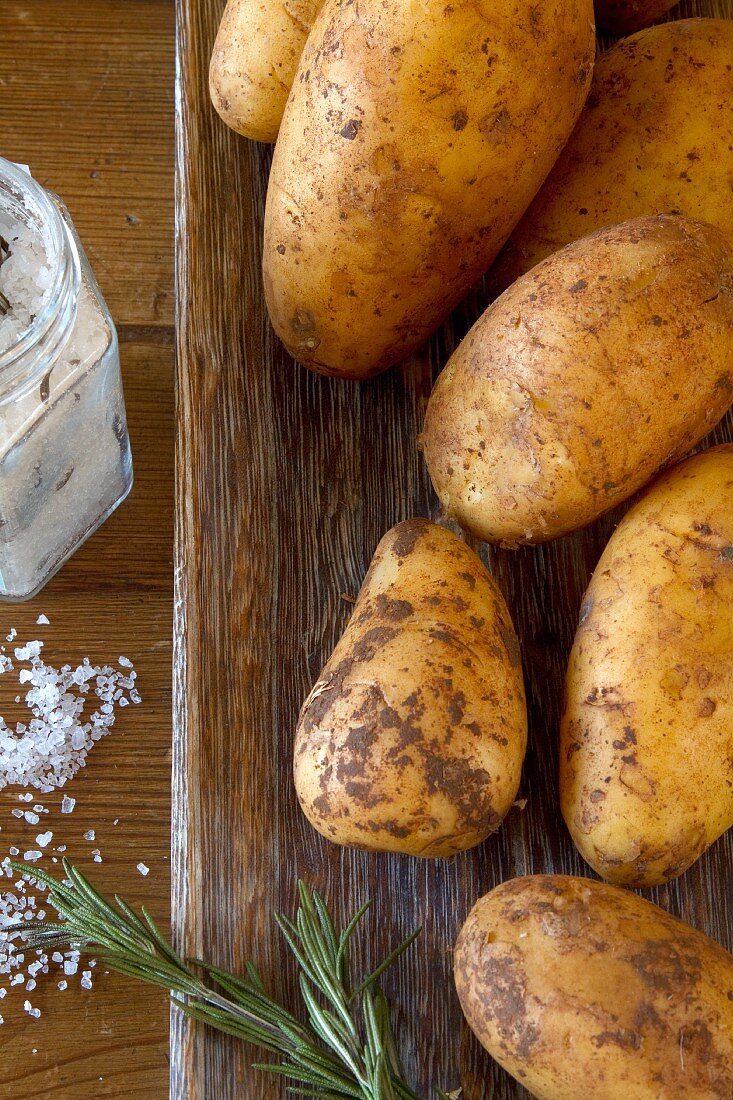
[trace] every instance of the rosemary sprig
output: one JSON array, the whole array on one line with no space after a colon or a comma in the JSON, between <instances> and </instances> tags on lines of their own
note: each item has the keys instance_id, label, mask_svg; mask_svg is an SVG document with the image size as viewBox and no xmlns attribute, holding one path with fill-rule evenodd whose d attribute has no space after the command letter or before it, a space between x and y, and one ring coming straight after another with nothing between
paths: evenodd
<instances>
[{"instance_id":1,"label":"rosemary sprig","mask_svg":"<svg viewBox=\"0 0 733 1100\"><path fill-rule=\"evenodd\" d=\"M307 1024L299 1020L269 996L255 967L247 963L245 976L238 977L200 960L183 960L163 936L144 906L139 916L116 894L113 904L105 899L76 867L64 859L64 883L39 868L12 861L13 870L48 887L48 899L61 918L55 922L23 922L5 930L6 934L20 931L25 947L49 950L65 945L98 956L104 965L132 977L168 990L174 1004L189 1017L252 1043L277 1056L279 1061L256 1064L257 1069L289 1079L288 1092L321 1100L421 1100L407 1082L398 1057L388 1005L377 980L413 942L420 930L415 931L366 977L354 983L349 959L351 939L368 910L369 902L362 906L344 929L338 932L321 895L301 881L299 887L300 904L294 921L282 916L275 917L300 970L300 989L307 1011Z\"/></svg>"}]
</instances>

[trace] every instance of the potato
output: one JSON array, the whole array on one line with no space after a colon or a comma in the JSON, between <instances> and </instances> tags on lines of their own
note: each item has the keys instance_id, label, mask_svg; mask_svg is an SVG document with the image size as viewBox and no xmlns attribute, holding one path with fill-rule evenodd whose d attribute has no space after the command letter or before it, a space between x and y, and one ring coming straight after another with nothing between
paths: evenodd
<instances>
[{"instance_id":1,"label":"potato","mask_svg":"<svg viewBox=\"0 0 733 1100\"><path fill-rule=\"evenodd\" d=\"M733 63L733 20L691 19L655 26L617 44L598 60L589 99L572 137L539 194L516 229L489 279L497 293L543 258L600 227L656 212L678 212L717 226L733 240L733 206L730 181L733 176L733 124L731 70Z\"/></svg>"},{"instance_id":2,"label":"potato","mask_svg":"<svg viewBox=\"0 0 733 1100\"><path fill-rule=\"evenodd\" d=\"M209 86L213 105L225 123L240 134L257 141L272 142L276 140L286 102L309 31L324 0L228 0L217 35L210 63Z\"/></svg>"},{"instance_id":3,"label":"potato","mask_svg":"<svg viewBox=\"0 0 733 1100\"><path fill-rule=\"evenodd\" d=\"M493 1057L539 1099L556 1100L729 1100L733 1095L733 957L712 940L634 894L591 880L561 876L539 876L514 879L500 885L476 904L460 933L455 950L455 979L460 1001L470 1027Z\"/></svg>"},{"instance_id":4,"label":"potato","mask_svg":"<svg viewBox=\"0 0 733 1100\"><path fill-rule=\"evenodd\" d=\"M420 518L398 524L381 539L345 632L302 708L295 742L294 765L295 785L302 809L317 830L336 843L367 849L403 852L420 856L446 857L477 844L497 828L516 797L526 745L526 709L518 643L507 608L494 581L474 553L449 531Z\"/></svg>"},{"instance_id":5,"label":"potato","mask_svg":"<svg viewBox=\"0 0 733 1100\"><path fill-rule=\"evenodd\" d=\"M541 5L511 0L404 3L400 0L326 0L308 40L286 110L272 165L267 199L263 266L267 303L274 328L294 357L318 372L364 379L406 357L431 333L485 271L543 181L572 130L588 91L594 56L592 0L546 0Z\"/></svg>"},{"instance_id":6,"label":"potato","mask_svg":"<svg viewBox=\"0 0 733 1100\"><path fill-rule=\"evenodd\" d=\"M600 29L604 29L615 35L628 35L644 27L658 19L675 6L678 0L595 0L595 8L597 23Z\"/></svg>"},{"instance_id":7,"label":"potato","mask_svg":"<svg viewBox=\"0 0 733 1100\"><path fill-rule=\"evenodd\" d=\"M448 362L430 397L422 443L433 485L445 510L476 537L509 545L545 541L581 527L636 492L664 464L682 456L710 430L733 401L730 351L733 339L733 248L714 228L673 215L657 215L610 227L567 247L521 278L482 316Z\"/></svg>"},{"instance_id":8,"label":"potato","mask_svg":"<svg viewBox=\"0 0 733 1100\"><path fill-rule=\"evenodd\" d=\"M562 719L560 785L562 812L579 851L597 872L615 882L649 887L681 874L733 821L733 446L716 447L679 465L655 483L627 515L607 545L587 590L567 673L565 713Z\"/></svg>"}]
</instances>

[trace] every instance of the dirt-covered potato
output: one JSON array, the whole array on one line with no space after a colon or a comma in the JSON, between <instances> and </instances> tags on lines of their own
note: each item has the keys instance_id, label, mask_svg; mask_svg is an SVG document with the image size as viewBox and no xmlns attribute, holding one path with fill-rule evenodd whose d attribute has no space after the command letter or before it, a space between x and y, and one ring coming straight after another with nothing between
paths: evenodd
<instances>
[{"instance_id":1,"label":"dirt-covered potato","mask_svg":"<svg viewBox=\"0 0 733 1100\"><path fill-rule=\"evenodd\" d=\"M267 303L274 328L294 357L318 372L364 379L403 359L426 339L490 264L549 171L570 134L586 96L594 59L592 0L496 0L408 3L398 0L326 0L307 41L277 142L268 188L263 261Z\"/></svg>"},{"instance_id":2,"label":"dirt-covered potato","mask_svg":"<svg viewBox=\"0 0 733 1100\"><path fill-rule=\"evenodd\" d=\"M613 535L597 567L585 597L567 674L565 711L562 723L560 787L562 811L577 847L596 871L613 882L645 886L661 883L685 871L715 839L733 824L733 446L716 447L684 462L659 479L631 509Z\"/></svg>"},{"instance_id":3,"label":"dirt-covered potato","mask_svg":"<svg viewBox=\"0 0 733 1100\"><path fill-rule=\"evenodd\" d=\"M601 227L651 213L678 212L717 226L733 240L733 204L730 185L733 178L733 121L731 72L733 68L733 20L691 19L657 25L620 42L598 59L588 102L574 132L549 177L514 232L489 279L497 293L547 255Z\"/></svg>"},{"instance_id":4,"label":"dirt-covered potato","mask_svg":"<svg viewBox=\"0 0 733 1100\"><path fill-rule=\"evenodd\" d=\"M323 0L228 0L217 35L210 62L209 84L212 103L225 123L240 134L257 141L272 142L276 140L285 105L309 31Z\"/></svg>"},{"instance_id":5,"label":"dirt-covered potato","mask_svg":"<svg viewBox=\"0 0 733 1100\"><path fill-rule=\"evenodd\" d=\"M629 35L654 22L675 6L678 0L595 0L596 19L599 29L606 30L615 35Z\"/></svg>"},{"instance_id":6,"label":"dirt-covered potato","mask_svg":"<svg viewBox=\"0 0 733 1100\"><path fill-rule=\"evenodd\" d=\"M681 457L711 429L733 401L733 248L716 229L671 214L637 219L601 231L558 252L520 279L486 311L448 362L430 397L422 443L432 481L445 510L476 537L509 545L548 540L583 526L634 493L665 464Z\"/></svg>"},{"instance_id":7,"label":"dirt-covered potato","mask_svg":"<svg viewBox=\"0 0 733 1100\"><path fill-rule=\"evenodd\" d=\"M399 851L420 856L446 857L475 845L497 828L516 797L526 743L526 709L518 642L504 601L492 578L475 554L450 532L421 518L396 525L379 543L347 628L301 710L294 752L295 785L302 809L318 831L336 843L368 849Z\"/></svg>"},{"instance_id":8,"label":"dirt-covered potato","mask_svg":"<svg viewBox=\"0 0 733 1100\"><path fill-rule=\"evenodd\" d=\"M491 1055L540 1100L729 1100L733 1095L733 957L706 936L632 893L592 880L560 876L521 877L501 884L477 903L460 932L455 951L455 980L462 1008L473 1031Z\"/></svg>"}]
</instances>

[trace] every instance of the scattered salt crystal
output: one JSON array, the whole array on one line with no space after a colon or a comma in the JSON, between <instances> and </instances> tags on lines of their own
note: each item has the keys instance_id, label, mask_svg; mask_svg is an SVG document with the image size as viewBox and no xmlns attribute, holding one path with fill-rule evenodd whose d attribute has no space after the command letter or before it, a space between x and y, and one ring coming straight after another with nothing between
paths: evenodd
<instances>
[{"instance_id":1,"label":"scattered salt crystal","mask_svg":"<svg viewBox=\"0 0 733 1100\"><path fill-rule=\"evenodd\" d=\"M115 707L139 701L131 662L123 666L125 673L108 665L93 665L87 657L75 669L68 664L55 668L45 663L40 655L44 644L38 638L14 648L15 658L26 666L17 670L18 679L28 688L25 701L31 715L29 722L18 722L12 730L0 716L0 789L9 784L30 785L46 793L61 787L84 766L89 752L97 740L109 733L115 719ZM100 704L100 709L85 717L84 711L90 687ZM12 671L13 662L3 654L0 663L0 674ZM14 631L7 639L11 641L17 636Z\"/></svg>"},{"instance_id":2,"label":"scattered salt crystal","mask_svg":"<svg viewBox=\"0 0 733 1100\"><path fill-rule=\"evenodd\" d=\"M91 990L92 988L91 971L85 970L83 973L82 978L80 984L82 989Z\"/></svg>"},{"instance_id":3,"label":"scattered salt crystal","mask_svg":"<svg viewBox=\"0 0 733 1100\"><path fill-rule=\"evenodd\" d=\"M54 850L59 853L63 853L67 850L67 846L65 845L60 845Z\"/></svg>"},{"instance_id":4,"label":"scattered salt crystal","mask_svg":"<svg viewBox=\"0 0 733 1100\"><path fill-rule=\"evenodd\" d=\"M12 642L17 636L17 631L15 628L11 628L10 633L6 637L7 642Z\"/></svg>"},{"instance_id":5,"label":"scattered salt crystal","mask_svg":"<svg viewBox=\"0 0 733 1100\"><path fill-rule=\"evenodd\" d=\"M132 669L133 665L132 661L128 658L124 656L120 656L118 660L118 664L122 667Z\"/></svg>"},{"instance_id":6,"label":"scattered salt crystal","mask_svg":"<svg viewBox=\"0 0 733 1100\"><path fill-rule=\"evenodd\" d=\"M137 864L137 869L142 876L147 876L149 873L149 867L141 862Z\"/></svg>"},{"instance_id":7,"label":"scattered salt crystal","mask_svg":"<svg viewBox=\"0 0 733 1100\"><path fill-rule=\"evenodd\" d=\"M40 818L38 814L32 811L26 811L23 815L27 823L35 825L39 822Z\"/></svg>"},{"instance_id":8,"label":"scattered salt crystal","mask_svg":"<svg viewBox=\"0 0 733 1100\"><path fill-rule=\"evenodd\" d=\"M59 964L63 962L63 955L58 951L54 951L51 957L52 961Z\"/></svg>"},{"instance_id":9,"label":"scattered salt crystal","mask_svg":"<svg viewBox=\"0 0 733 1100\"><path fill-rule=\"evenodd\" d=\"M37 625L50 625L49 620L45 614L40 614L37 619L36 622Z\"/></svg>"},{"instance_id":10,"label":"scattered salt crystal","mask_svg":"<svg viewBox=\"0 0 733 1100\"><path fill-rule=\"evenodd\" d=\"M37 844L42 848L46 847L53 837L53 832L47 830L47 832L37 835L35 839Z\"/></svg>"},{"instance_id":11,"label":"scattered salt crystal","mask_svg":"<svg viewBox=\"0 0 733 1100\"><path fill-rule=\"evenodd\" d=\"M60 991L64 991L68 988L68 984L66 980L62 980L58 982L58 988Z\"/></svg>"},{"instance_id":12,"label":"scattered salt crystal","mask_svg":"<svg viewBox=\"0 0 733 1100\"><path fill-rule=\"evenodd\" d=\"M94 849L91 853L94 863L101 863L102 859L101 854L99 849Z\"/></svg>"},{"instance_id":13,"label":"scattered salt crystal","mask_svg":"<svg viewBox=\"0 0 733 1100\"><path fill-rule=\"evenodd\" d=\"M69 959L64 961L63 966L64 974L68 976L72 976L76 974L78 969L78 965L76 961Z\"/></svg>"},{"instance_id":14,"label":"scattered salt crystal","mask_svg":"<svg viewBox=\"0 0 733 1100\"><path fill-rule=\"evenodd\" d=\"M16 817L18 819L24 818L24 812L17 808L13 808L11 811L12 816Z\"/></svg>"},{"instance_id":15,"label":"scattered salt crystal","mask_svg":"<svg viewBox=\"0 0 733 1100\"><path fill-rule=\"evenodd\" d=\"M95 830L91 829L83 834L83 839L88 841L92 841L96 838Z\"/></svg>"},{"instance_id":16,"label":"scattered salt crystal","mask_svg":"<svg viewBox=\"0 0 733 1100\"><path fill-rule=\"evenodd\" d=\"M29 850L24 853L23 858L24 862L34 862L41 858L42 858L42 852L37 850Z\"/></svg>"},{"instance_id":17,"label":"scattered salt crystal","mask_svg":"<svg viewBox=\"0 0 733 1100\"><path fill-rule=\"evenodd\" d=\"M36 987L36 981L31 977L26 983L25 990L29 992L33 991Z\"/></svg>"},{"instance_id":18,"label":"scattered salt crystal","mask_svg":"<svg viewBox=\"0 0 733 1100\"><path fill-rule=\"evenodd\" d=\"M72 813L76 802L77 801L69 796L64 795L61 805L61 813L66 814Z\"/></svg>"},{"instance_id":19,"label":"scattered salt crystal","mask_svg":"<svg viewBox=\"0 0 733 1100\"><path fill-rule=\"evenodd\" d=\"M33 800L33 796L31 792L26 792L18 795L18 801L30 802Z\"/></svg>"}]
</instances>

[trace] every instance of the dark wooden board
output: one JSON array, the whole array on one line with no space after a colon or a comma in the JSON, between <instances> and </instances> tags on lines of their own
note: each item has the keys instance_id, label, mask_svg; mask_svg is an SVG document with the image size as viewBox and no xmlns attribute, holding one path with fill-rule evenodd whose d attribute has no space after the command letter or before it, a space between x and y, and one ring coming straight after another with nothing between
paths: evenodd
<instances>
[{"instance_id":1,"label":"dark wooden board","mask_svg":"<svg viewBox=\"0 0 733 1100\"><path fill-rule=\"evenodd\" d=\"M419 355L373 382L358 385L316 377L290 361L269 328L260 285L260 238L270 152L230 134L209 108L206 81L208 58L222 4L219 0L178 0L178 307L177 518L174 716L174 924L180 947L236 970L253 958L272 991L296 1005L295 975L273 923L272 911L293 911L298 875L317 885L342 918L369 896L374 901L368 948L380 955L418 924L424 934L388 980L408 1074L428 1098L437 1086L463 1089L462 1100L507 1099L528 1095L482 1052L463 1023L451 979L451 945L473 901L497 883L516 874L551 871L588 874L560 820L556 790L556 738L563 673L583 589L615 522L611 516L578 535L542 547L514 552L481 550L506 594L523 646L531 720L530 744L521 791L527 808L512 810L499 833L477 849L447 863L359 853L332 847L314 832L297 809L291 781L291 745L298 709L348 619L350 605L342 596L356 594L377 541L391 524L415 514L437 516L436 504L416 442L433 378L475 316L476 302L469 299ZM284 1095L284 1087L249 1070L254 1051L173 1017L172 1094L177 1099L273 1100ZM649 896L733 949L733 837L721 841L681 880ZM733 16L732 3L683 4L677 13ZM714 438L733 439L730 419Z\"/></svg>"}]
</instances>

